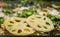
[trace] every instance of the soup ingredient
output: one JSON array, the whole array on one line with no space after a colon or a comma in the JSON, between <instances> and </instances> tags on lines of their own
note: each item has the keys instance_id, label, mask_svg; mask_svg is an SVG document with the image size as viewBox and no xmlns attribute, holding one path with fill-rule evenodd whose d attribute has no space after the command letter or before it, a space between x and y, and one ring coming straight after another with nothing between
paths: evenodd
<instances>
[{"instance_id":1,"label":"soup ingredient","mask_svg":"<svg viewBox=\"0 0 60 37\"><path fill-rule=\"evenodd\" d=\"M22 0L21 2L22 6L25 6L27 4L28 0Z\"/></svg>"},{"instance_id":2,"label":"soup ingredient","mask_svg":"<svg viewBox=\"0 0 60 37\"><path fill-rule=\"evenodd\" d=\"M58 23L58 18L55 16L53 16L49 14L46 16L48 17L52 20L53 24L53 25L57 25Z\"/></svg>"},{"instance_id":3,"label":"soup ingredient","mask_svg":"<svg viewBox=\"0 0 60 37\"><path fill-rule=\"evenodd\" d=\"M6 28L11 34L20 36L25 35L29 35L34 33L36 31L32 29L34 28L32 28L27 26L28 25L26 21L26 18L22 18L14 17L13 19L7 18L7 20L5 20L4 24ZM7 23L6 24L6 22L7 22Z\"/></svg>"},{"instance_id":4,"label":"soup ingredient","mask_svg":"<svg viewBox=\"0 0 60 37\"><path fill-rule=\"evenodd\" d=\"M9 9L4 9L1 11L7 15L13 13L15 13Z\"/></svg>"},{"instance_id":5,"label":"soup ingredient","mask_svg":"<svg viewBox=\"0 0 60 37\"><path fill-rule=\"evenodd\" d=\"M58 8L60 7L54 4L52 4L52 7L57 8Z\"/></svg>"},{"instance_id":6,"label":"soup ingredient","mask_svg":"<svg viewBox=\"0 0 60 37\"><path fill-rule=\"evenodd\" d=\"M25 10L20 14L18 14L18 17L21 17L26 18L32 15L33 14L37 14L37 12L36 11L32 9L33 10Z\"/></svg>"},{"instance_id":7,"label":"soup ingredient","mask_svg":"<svg viewBox=\"0 0 60 37\"><path fill-rule=\"evenodd\" d=\"M31 15L31 16L27 18L27 23L33 28L38 31L47 32L48 32L54 29L54 26L52 22L48 17L39 15Z\"/></svg>"}]
</instances>

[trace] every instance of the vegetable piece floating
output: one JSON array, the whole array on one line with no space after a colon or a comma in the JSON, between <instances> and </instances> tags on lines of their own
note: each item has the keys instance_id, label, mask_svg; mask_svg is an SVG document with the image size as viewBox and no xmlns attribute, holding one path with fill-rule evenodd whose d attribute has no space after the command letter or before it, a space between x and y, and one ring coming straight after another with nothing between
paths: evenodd
<instances>
[{"instance_id":1,"label":"vegetable piece floating","mask_svg":"<svg viewBox=\"0 0 60 37\"><path fill-rule=\"evenodd\" d=\"M22 18L14 17L13 19L9 18L6 19L8 20L5 20L4 24L6 28L11 34L20 36L25 35L29 35L34 33L35 31L36 30L32 30L34 29L29 26L28 28L27 24L28 25L26 22L26 18ZM13 23L11 23L12 20ZM7 23L6 24L6 22L7 22Z\"/></svg>"},{"instance_id":2,"label":"vegetable piece floating","mask_svg":"<svg viewBox=\"0 0 60 37\"><path fill-rule=\"evenodd\" d=\"M33 28L38 31L47 32L48 32L54 29L54 26L52 22L48 17L39 15L31 15L31 16L27 18L27 23ZM39 17L41 18L36 18ZM45 21L44 19L45 17ZM32 20L30 20L31 18ZM33 20L33 22L31 21ZM33 18L34 19L32 19L32 18Z\"/></svg>"},{"instance_id":3,"label":"vegetable piece floating","mask_svg":"<svg viewBox=\"0 0 60 37\"><path fill-rule=\"evenodd\" d=\"M21 17L26 18L32 15L32 14L36 14L38 13L34 10L25 10L20 14L18 14L18 17Z\"/></svg>"}]
</instances>

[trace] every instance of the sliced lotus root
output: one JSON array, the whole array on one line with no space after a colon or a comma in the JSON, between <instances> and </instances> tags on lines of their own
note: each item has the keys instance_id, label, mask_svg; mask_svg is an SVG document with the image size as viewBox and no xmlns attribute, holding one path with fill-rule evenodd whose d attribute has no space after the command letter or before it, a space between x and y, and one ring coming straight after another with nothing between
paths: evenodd
<instances>
[{"instance_id":1,"label":"sliced lotus root","mask_svg":"<svg viewBox=\"0 0 60 37\"><path fill-rule=\"evenodd\" d=\"M54 27L51 20L47 17L45 16L37 15L33 15L27 18L27 23L33 28L38 31L47 32L48 32L54 29Z\"/></svg>"},{"instance_id":2,"label":"sliced lotus root","mask_svg":"<svg viewBox=\"0 0 60 37\"><path fill-rule=\"evenodd\" d=\"M9 19L5 20L4 24L5 24L6 29L11 33L15 35L27 35L32 34L36 31L28 25L26 21L26 18L22 18L14 17L13 19Z\"/></svg>"}]
</instances>

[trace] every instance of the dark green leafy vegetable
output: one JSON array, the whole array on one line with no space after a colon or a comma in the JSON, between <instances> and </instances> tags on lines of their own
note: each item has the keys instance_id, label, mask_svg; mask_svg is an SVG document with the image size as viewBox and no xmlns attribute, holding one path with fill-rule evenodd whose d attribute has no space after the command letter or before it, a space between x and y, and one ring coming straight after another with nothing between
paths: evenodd
<instances>
[{"instance_id":1,"label":"dark green leafy vegetable","mask_svg":"<svg viewBox=\"0 0 60 37\"><path fill-rule=\"evenodd\" d=\"M26 16L23 12L22 14L18 14L18 17L26 17Z\"/></svg>"},{"instance_id":2,"label":"dark green leafy vegetable","mask_svg":"<svg viewBox=\"0 0 60 37\"><path fill-rule=\"evenodd\" d=\"M56 16L53 16L49 14L47 17L49 17L52 21L54 25L57 25L58 23L58 18L57 20Z\"/></svg>"},{"instance_id":3,"label":"dark green leafy vegetable","mask_svg":"<svg viewBox=\"0 0 60 37\"><path fill-rule=\"evenodd\" d=\"M57 18L54 16L52 16L51 19L53 21L57 21Z\"/></svg>"},{"instance_id":4,"label":"dark green leafy vegetable","mask_svg":"<svg viewBox=\"0 0 60 37\"><path fill-rule=\"evenodd\" d=\"M6 14L10 14L10 11L8 9L4 9L3 12Z\"/></svg>"},{"instance_id":5,"label":"dark green leafy vegetable","mask_svg":"<svg viewBox=\"0 0 60 37\"><path fill-rule=\"evenodd\" d=\"M26 15L29 16L33 14L30 12L27 13L26 11Z\"/></svg>"},{"instance_id":6,"label":"dark green leafy vegetable","mask_svg":"<svg viewBox=\"0 0 60 37\"><path fill-rule=\"evenodd\" d=\"M52 21L56 21L59 20L55 17L57 16L53 16L49 14L46 16L49 17Z\"/></svg>"},{"instance_id":7,"label":"dark green leafy vegetable","mask_svg":"<svg viewBox=\"0 0 60 37\"><path fill-rule=\"evenodd\" d=\"M8 14L15 13L9 9L3 9L2 12L3 12L7 15Z\"/></svg>"},{"instance_id":8,"label":"dark green leafy vegetable","mask_svg":"<svg viewBox=\"0 0 60 37\"><path fill-rule=\"evenodd\" d=\"M58 21L52 21L55 26L58 25Z\"/></svg>"},{"instance_id":9,"label":"dark green leafy vegetable","mask_svg":"<svg viewBox=\"0 0 60 37\"><path fill-rule=\"evenodd\" d=\"M32 15L33 14L37 14L37 11L33 10L26 10L21 13L23 14L18 14L18 17L21 17L26 18Z\"/></svg>"},{"instance_id":10,"label":"dark green leafy vegetable","mask_svg":"<svg viewBox=\"0 0 60 37\"><path fill-rule=\"evenodd\" d=\"M42 8L45 4L44 1L40 1L40 5Z\"/></svg>"},{"instance_id":11,"label":"dark green leafy vegetable","mask_svg":"<svg viewBox=\"0 0 60 37\"><path fill-rule=\"evenodd\" d=\"M22 0L21 4L23 5L21 6L25 6L28 0Z\"/></svg>"},{"instance_id":12,"label":"dark green leafy vegetable","mask_svg":"<svg viewBox=\"0 0 60 37\"><path fill-rule=\"evenodd\" d=\"M3 25L4 20L1 16L0 19L0 28L2 23Z\"/></svg>"}]
</instances>

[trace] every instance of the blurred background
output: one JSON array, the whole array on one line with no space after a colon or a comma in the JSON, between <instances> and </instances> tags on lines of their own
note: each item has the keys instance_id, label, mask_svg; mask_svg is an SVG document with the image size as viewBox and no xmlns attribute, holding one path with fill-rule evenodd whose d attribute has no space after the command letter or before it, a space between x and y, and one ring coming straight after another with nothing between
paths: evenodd
<instances>
[{"instance_id":1,"label":"blurred background","mask_svg":"<svg viewBox=\"0 0 60 37\"><path fill-rule=\"evenodd\" d=\"M30 6L35 5L38 3L41 4L39 5L43 7L43 5L44 5L48 6L46 5L50 6L52 4L60 5L60 0L0 0L0 2L5 2L9 4L13 4L14 6L18 6L16 5L19 4L22 6L25 6L32 5ZM10 5L10 6L11 6L12 5Z\"/></svg>"}]
</instances>

